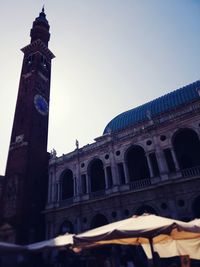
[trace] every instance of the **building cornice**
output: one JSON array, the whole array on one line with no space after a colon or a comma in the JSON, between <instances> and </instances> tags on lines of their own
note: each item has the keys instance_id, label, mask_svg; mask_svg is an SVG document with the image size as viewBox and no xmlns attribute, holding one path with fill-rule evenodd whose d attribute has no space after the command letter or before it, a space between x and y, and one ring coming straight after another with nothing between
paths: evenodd
<instances>
[{"instance_id":1,"label":"building cornice","mask_svg":"<svg viewBox=\"0 0 200 267\"><path fill-rule=\"evenodd\" d=\"M48 48L48 47L39 39L35 41L21 49L21 51L25 54L26 54L38 51L38 49L44 53L47 57L51 59L55 58L55 56Z\"/></svg>"}]
</instances>

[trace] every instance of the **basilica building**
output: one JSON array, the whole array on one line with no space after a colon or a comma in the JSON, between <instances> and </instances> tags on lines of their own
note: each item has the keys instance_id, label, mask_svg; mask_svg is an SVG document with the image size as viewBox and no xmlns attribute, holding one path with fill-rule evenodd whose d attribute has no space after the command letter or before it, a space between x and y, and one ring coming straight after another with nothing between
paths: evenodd
<instances>
[{"instance_id":1,"label":"basilica building","mask_svg":"<svg viewBox=\"0 0 200 267\"><path fill-rule=\"evenodd\" d=\"M200 181L200 80L172 92L118 115L109 122L103 131L102 136L95 139L93 143L79 148L78 143L75 150L56 158L56 152L52 153L49 163L49 173L48 196L45 212L46 222L46 237L52 237L57 234L67 232L76 233L129 217L135 214L139 215L145 212L187 221L200 216L200 192L199 187Z\"/></svg>"}]
</instances>

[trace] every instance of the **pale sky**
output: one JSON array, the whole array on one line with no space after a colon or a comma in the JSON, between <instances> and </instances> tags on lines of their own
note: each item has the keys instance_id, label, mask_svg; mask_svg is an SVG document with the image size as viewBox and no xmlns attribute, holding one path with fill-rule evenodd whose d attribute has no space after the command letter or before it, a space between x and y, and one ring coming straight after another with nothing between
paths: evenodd
<instances>
[{"instance_id":1,"label":"pale sky","mask_svg":"<svg viewBox=\"0 0 200 267\"><path fill-rule=\"evenodd\" d=\"M93 142L94 138L101 136L106 125L114 117L120 113L144 103L199 79L200 69L200 0L46 0L30 0L6 1L0 0L0 34L1 38L0 47L1 54L0 69L0 149L0 174L4 174L8 151L22 63L23 55L20 49L30 43L29 35L33 20L38 16L43 4L45 4L45 12L50 25L51 39L48 47L56 56L52 63L51 98L50 106L48 150L56 149L59 156L75 150L75 139L79 140L80 147Z\"/></svg>"}]
</instances>

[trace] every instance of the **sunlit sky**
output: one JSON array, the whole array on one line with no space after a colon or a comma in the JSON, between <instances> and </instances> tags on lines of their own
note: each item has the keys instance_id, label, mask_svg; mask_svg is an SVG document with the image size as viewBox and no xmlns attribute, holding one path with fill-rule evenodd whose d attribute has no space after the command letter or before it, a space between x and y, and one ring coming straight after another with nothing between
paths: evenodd
<instances>
[{"instance_id":1,"label":"sunlit sky","mask_svg":"<svg viewBox=\"0 0 200 267\"><path fill-rule=\"evenodd\" d=\"M20 49L30 43L29 35L33 20L38 16L43 4L45 4L45 12L50 25L51 39L48 47L56 56L52 64L51 92L49 126L48 150L55 149L59 155L70 152L75 149L75 139L79 140L80 147L93 142L94 138L101 136L106 125L111 119L120 113L137 106L199 79L200 69L200 0L55 0L30 0L6 1L0 0L0 34L1 38L0 47L1 54L0 71L0 174L4 174L13 120L23 56Z\"/></svg>"}]
</instances>

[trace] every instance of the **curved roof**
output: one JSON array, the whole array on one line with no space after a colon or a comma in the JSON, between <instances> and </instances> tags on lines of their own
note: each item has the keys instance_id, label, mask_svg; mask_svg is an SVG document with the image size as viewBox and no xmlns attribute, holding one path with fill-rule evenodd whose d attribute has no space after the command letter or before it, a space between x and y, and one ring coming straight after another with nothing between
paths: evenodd
<instances>
[{"instance_id":1,"label":"curved roof","mask_svg":"<svg viewBox=\"0 0 200 267\"><path fill-rule=\"evenodd\" d=\"M172 92L162 96L147 103L120 114L111 120L107 125L103 133L104 134L111 132L115 132L135 124L146 120L151 117L152 118L160 114L171 110L185 104L193 101L199 99L199 95L196 89L200 88L200 80L197 81Z\"/></svg>"},{"instance_id":2,"label":"curved roof","mask_svg":"<svg viewBox=\"0 0 200 267\"><path fill-rule=\"evenodd\" d=\"M46 14L44 12L44 8L42 8L42 12L39 13L39 18L38 16L35 20L39 22L43 22L47 24L48 24L48 22L46 18Z\"/></svg>"}]
</instances>

